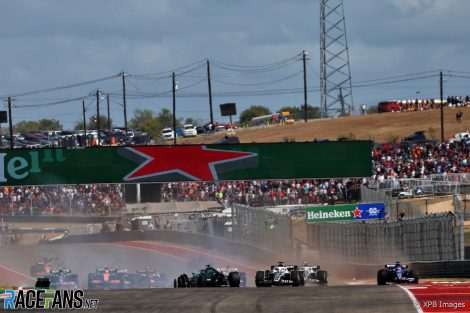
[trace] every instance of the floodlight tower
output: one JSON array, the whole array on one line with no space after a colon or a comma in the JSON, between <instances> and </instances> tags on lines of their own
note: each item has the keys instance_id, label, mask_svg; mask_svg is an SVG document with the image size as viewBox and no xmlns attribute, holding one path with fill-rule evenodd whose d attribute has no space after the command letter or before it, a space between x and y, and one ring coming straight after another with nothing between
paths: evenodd
<instances>
[{"instance_id":1,"label":"floodlight tower","mask_svg":"<svg viewBox=\"0 0 470 313\"><path fill-rule=\"evenodd\" d=\"M322 116L325 117L339 113L345 114L345 110L353 108L353 101L351 77L348 46L347 42L345 18L343 4L343 0L321 0L320 17L320 72L321 108Z\"/></svg>"}]
</instances>

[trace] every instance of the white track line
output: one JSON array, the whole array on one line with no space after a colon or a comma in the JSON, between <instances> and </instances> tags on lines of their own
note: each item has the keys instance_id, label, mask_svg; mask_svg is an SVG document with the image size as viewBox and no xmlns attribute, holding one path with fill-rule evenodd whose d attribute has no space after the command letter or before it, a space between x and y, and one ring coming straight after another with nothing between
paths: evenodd
<instances>
[{"instance_id":1,"label":"white track line","mask_svg":"<svg viewBox=\"0 0 470 313\"><path fill-rule=\"evenodd\" d=\"M418 313L424 313L420 306L419 302L413 294L413 293L406 288L400 285L396 285L406 292L409 297L411 300L415 308Z\"/></svg>"},{"instance_id":2,"label":"white track line","mask_svg":"<svg viewBox=\"0 0 470 313\"><path fill-rule=\"evenodd\" d=\"M2 268L7 271L14 273L30 280L36 281L34 280L37 280L32 277L26 275L20 272L14 270L5 266L1 265L0 264L0 268Z\"/></svg>"}]
</instances>

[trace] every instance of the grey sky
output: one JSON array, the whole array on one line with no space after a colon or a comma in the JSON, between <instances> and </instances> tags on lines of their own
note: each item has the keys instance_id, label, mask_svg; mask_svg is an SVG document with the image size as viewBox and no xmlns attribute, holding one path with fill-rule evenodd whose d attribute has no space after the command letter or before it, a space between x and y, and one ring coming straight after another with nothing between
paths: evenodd
<instances>
[{"instance_id":1,"label":"grey sky","mask_svg":"<svg viewBox=\"0 0 470 313\"><path fill-rule=\"evenodd\" d=\"M306 49L311 57L308 78L308 86L316 89L319 85L319 0L234 0L82 0L78 1L64 0L0 0L0 40L2 49L0 61L0 96L6 96L26 91L70 84L116 74L123 70L133 75L169 71L207 58L221 62L240 65L261 65L291 58ZM470 33L467 26L470 3L466 0L344 0L353 82L439 69L469 71ZM116 124L123 124L119 78L64 91L20 97L15 99L14 121L46 117L60 119L67 129L81 118L81 101L34 109L20 106L85 96L97 87L112 94L112 117ZM302 74L276 84L258 84L284 78L302 70L300 60L278 71L255 75L249 75L213 68L213 88L213 92L259 90L302 87ZM423 97L438 97L438 80L434 78L379 87L358 88L353 90L355 104L365 103L371 105L382 99L415 97L418 90ZM214 108L218 120L218 103L236 102L240 111L252 105L267 105L274 111L284 105L300 105L303 101L302 93L279 95L214 97ZM177 97L178 117L194 117L207 121L209 117L207 97ZM171 91L171 80L165 73L160 80L128 80L129 94L139 94ZM171 95L150 98L129 98L129 117L137 107L158 111L164 107L171 108ZM181 88L192 86L185 92L202 94L208 90L204 81L205 67L177 79ZM465 95L470 92L469 79L447 77L446 94ZM308 101L316 107L319 103L319 92L310 92ZM92 99L87 99L88 115L94 114L96 109Z\"/></svg>"}]
</instances>

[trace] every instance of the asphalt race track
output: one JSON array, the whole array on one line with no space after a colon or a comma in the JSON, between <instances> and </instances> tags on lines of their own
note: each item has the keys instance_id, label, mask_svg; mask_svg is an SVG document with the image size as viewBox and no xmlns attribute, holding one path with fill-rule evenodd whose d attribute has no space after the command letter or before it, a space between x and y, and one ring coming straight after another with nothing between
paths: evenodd
<instances>
[{"instance_id":1,"label":"asphalt race track","mask_svg":"<svg viewBox=\"0 0 470 313\"><path fill-rule=\"evenodd\" d=\"M296 287L246 288L224 288L178 289L165 288L160 289L119 290L97 291L86 291L85 296L90 299L99 299L98 312L130 312L201 313L213 312L232 313L267 312L271 313L320 312L346 312L377 313L416 312L412 302L406 293L397 286L391 285L387 286L330 286ZM61 312L74 311L70 310L56 310Z\"/></svg>"},{"instance_id":2,"label":"asphalt race track","mask_svg":"<svg viewBox=\"0 0 470 313\"><path fill-rule=\"evenodd\" d=\"M124 243L102 244L98 243L0 247L0 283L21 286L31 286L35 280L29 276L30 265L45 256L56 256L63 262L65 267L79 274L80 285L85 291L85 299L99 299L97 312L175 312L179 313L208 312L246 313L251 312L373 312L438 312L429 308L425 308L424 304L433 301L465 304L465 308L458 310L453 309L440 312L470 312L470 284L449 283L437 285L433 283L406 286L406 289L395 285L379 286L375 285L375 279L362 281L332 280L328 286L308 285L304 287L224 288L199 288L177 289L171 288L173 279L183 272L187 272L187 261L194 256L206 256L213 262L223 266L230 262L248 273L248 282L253 286L253 267L258 265L240 263L227 257L208 254L197 250L151 242L128 242ZM87 290L87 273L106 265L124 267L132 272L139 267L149 267L168 275L168 288L109 290ZM0 312L4 306L0 300ZM63 313L68 310L58 310Z\"/></svg>"}]
</instances>

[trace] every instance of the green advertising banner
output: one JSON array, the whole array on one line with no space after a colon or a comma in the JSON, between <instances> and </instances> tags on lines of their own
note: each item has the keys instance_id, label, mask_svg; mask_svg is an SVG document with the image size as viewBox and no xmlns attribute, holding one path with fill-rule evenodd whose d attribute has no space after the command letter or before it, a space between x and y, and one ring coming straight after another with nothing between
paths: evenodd
<instances>
[{"instance_id":1,"label":"green advertising banner","mask_svg":"<svg viewBox=\"0 0 470 313\"><path fill-rule=\"evenodd\" d=\"M354 220L354 213L355 205L338 205L334 206L326 206L322 207L306 208L306 217L305 222L324 222L337 221Z\"/></svg>"},{"instance_id":2,"label":"green advertising banner","mask_svg":"<svg viewBox=\"0 0 470 313\"><path fill-rule=\"evenodd\" d=\"M353 204L330 206L308 207L306 209L306 222L326 222L335 221L358 220L363 220L385 218L385 207L384 203L363 203L361 204Z\"/></svg>"},{"instance_id":3,"label":"green advertising banner","mask_svg":"<svg viewBox=\"0 0 470 313\"><path fill-rule=\"evenodd\" d=\"M66 184L157 182L234 180L279 179L357 177L372 176L371 141L353 141L352 142L280 143L221 145L150 146L116 147L38 149L28 149L0 150L0 185L43 185Z\"/></svg>"}]
</instances>

